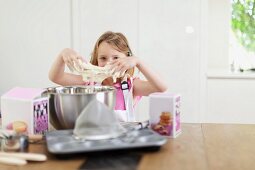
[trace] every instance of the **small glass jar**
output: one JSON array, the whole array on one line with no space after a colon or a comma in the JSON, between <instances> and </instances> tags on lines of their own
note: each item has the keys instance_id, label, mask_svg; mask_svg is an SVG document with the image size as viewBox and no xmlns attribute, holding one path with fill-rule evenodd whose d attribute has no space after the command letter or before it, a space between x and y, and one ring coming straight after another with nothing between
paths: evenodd
<instances>
[{"instance_id":1,"label":"small glass jar","mask_svg":"<svg viewBox=\"0 0 255 170\"><path fill-rule=\"evenodd\" d=\"M4 151L9 152L7 151L16 152L23 152L27 151L29 145L28 138L27 136L23 135L12 135L14 136L9 136L5 138L2 138L1 141L1 151Z\"/></svg>"}]
</instances>

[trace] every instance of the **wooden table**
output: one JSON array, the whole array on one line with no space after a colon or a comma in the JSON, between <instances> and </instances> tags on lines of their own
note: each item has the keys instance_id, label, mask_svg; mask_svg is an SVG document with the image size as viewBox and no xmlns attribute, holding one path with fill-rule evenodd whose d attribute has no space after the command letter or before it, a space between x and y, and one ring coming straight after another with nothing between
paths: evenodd
<instances>
[{"instance_id":1,"label":"wooden table","mask_svg":"<svg viewBox=\"0 0 255 170\"><path fill-rule=\"evenodd\" d=\"M250 170L255 168L255 125L241 125L219 124L182 124L182 134L175 139L169 139L167 143L157 152L145 152L138 166L138 170L154 170L158 169L167 170L171 169L178 170L187 170L191 169L198 170L228 170L226 169L235 170ZM64 160L57 159L48 153L45 146L45 142L40 144L30 144L29 150L30 152L43 153L47 154L48 160L42 163L30 162L24 166L20 166L0 165L0 169L20 170L59 170L69 170L78 169L85 161L85 157L81 158L81 157Z\"/></svg>"}]
</instances>

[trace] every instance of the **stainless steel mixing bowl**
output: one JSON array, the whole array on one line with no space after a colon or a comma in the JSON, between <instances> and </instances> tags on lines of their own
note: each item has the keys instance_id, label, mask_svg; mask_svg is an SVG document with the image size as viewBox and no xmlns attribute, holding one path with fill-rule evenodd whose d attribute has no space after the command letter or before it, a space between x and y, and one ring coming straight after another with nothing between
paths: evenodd
<instances>
[{"instance_id":1,"label":"stainless steel mixing bowl","mask_svg":"<svg viewBox=\"0 0 255 170\"><path fill-rule=\"evenodd\" d=\"M89 102L95 99L103 103L113 110L115 105L116 95L115 88L110 86L61 86L57 87L51 87L46 89L42 96L49 96L49 102L50 122L57 130L62 129L73 129L76 119L83 109L87 106Z\"/></svg>"}]
</instances>

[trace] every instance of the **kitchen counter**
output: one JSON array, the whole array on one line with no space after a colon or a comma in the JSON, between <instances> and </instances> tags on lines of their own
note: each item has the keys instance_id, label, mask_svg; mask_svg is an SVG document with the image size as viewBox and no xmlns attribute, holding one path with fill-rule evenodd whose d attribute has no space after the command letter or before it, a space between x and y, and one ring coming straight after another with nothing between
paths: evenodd
<instances>
[{"instance_id":1,"label":"kitchen counter","mask_svg":"<svg viewBox=\"0 0 255 170\"><path fill-rule=\"evenodd\" d=\"M154 170L158 169L167 170L171 169L178 170L180 169L184 170L188 169L203 170L226 170L228 169L235 170L239 169L246 170L254 169L255 165L255 125L244 125L222 124L182 124L182 134L174 139L169 139L167 143L161 147L160 151L152 152L142 152L142 156L138 166L138 170ZM46 154L49 159L45 162L30 162L24 166L19 166L4 165L0 164L0 169L21 170L47 170L51 169L58 170L67 170L80 169L82 164L86 163L86 155L82 156L74 157L67 159L58 159L47 152L45 141L37 144L30 144L29 148L29 152L42 153Z\"/></svg>"}]
</instances>

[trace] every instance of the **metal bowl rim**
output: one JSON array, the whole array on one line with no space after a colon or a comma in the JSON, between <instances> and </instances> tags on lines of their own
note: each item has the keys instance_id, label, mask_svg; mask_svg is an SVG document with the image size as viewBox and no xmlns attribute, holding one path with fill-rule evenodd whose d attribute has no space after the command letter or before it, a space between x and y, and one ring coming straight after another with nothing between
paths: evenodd
<instances>
[{"instance_id":1,"label":"metal bowl rim","mask_svg":"<svg viewBox=\"0 0 255 170\"><path fill-rule=\"evenodd\" d=\"M90 86L58 86L54 87L49 87L45 88L43 92L41 93L44 94L52 94L57 95L55 94L64 95L91 95L101 93L107 93L114 92L117 90L112 86L95 86L93 87L104 88L108 89L105 91L92 92L88 93L76 93L70 94L62 92L58 92L55 90L59 89L72 88L81 88L92 87ZM54 91L56 92L52 92L52 90Z\"/></svg>"}]
</instances>

